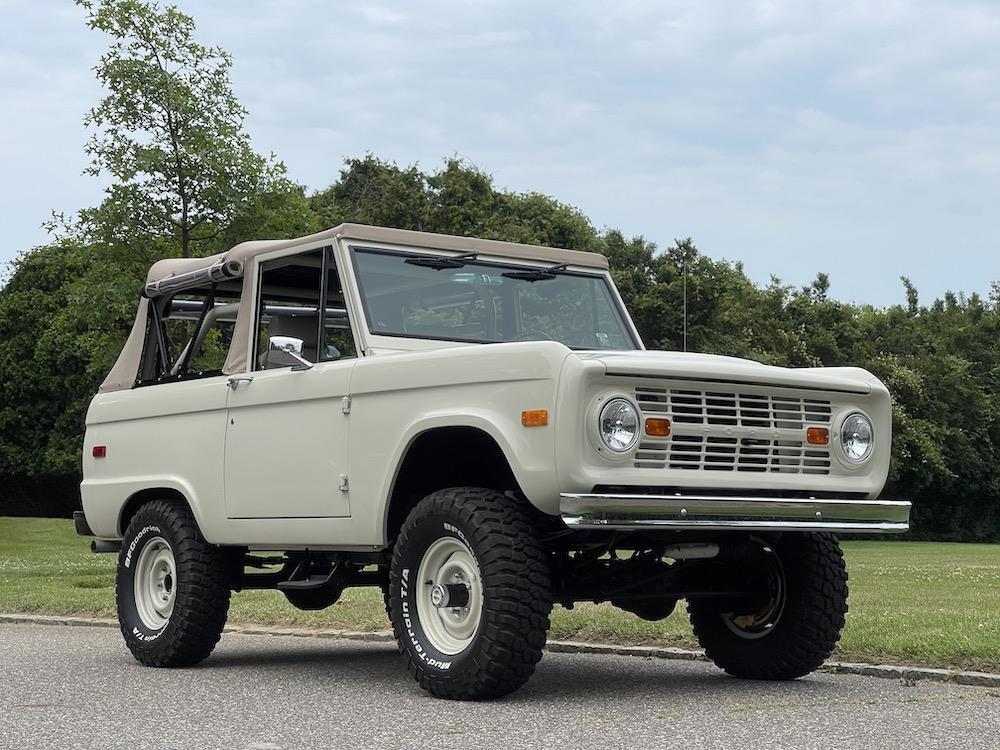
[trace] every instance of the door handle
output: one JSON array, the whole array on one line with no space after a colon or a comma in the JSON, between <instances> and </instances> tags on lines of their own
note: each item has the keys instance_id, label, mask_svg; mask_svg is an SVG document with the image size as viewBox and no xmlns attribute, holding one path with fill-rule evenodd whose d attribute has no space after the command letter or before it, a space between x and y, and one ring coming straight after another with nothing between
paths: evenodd
<instances>
[{"instance_id":1,"label":"door handle","mask_svg":"<svg viewBox=\"0 0 1000 750\"><path fill-rule=\"evenodd\" d=\"M236 391L241 381L249 383L253 381L253 376L240 375L242 376L235 376L228 379L227 384L231 389L232 391Z\"/></svg>"}]
</instances>

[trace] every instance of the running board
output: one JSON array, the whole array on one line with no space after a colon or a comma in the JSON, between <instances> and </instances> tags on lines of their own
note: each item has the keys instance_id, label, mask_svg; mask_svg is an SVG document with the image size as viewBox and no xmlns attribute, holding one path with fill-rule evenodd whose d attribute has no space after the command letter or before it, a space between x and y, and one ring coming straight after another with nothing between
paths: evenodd
<instances>
[{"instance_id":1,"label":"running board","mask_svg":"<svg viewBox=\"0 0 1000 750\"><path fill-rule=\"evenodd\" d=\"M313 575L308 575L304 578L295 578L299 571L300 566L292 574L289 580L281 581L277 583L278 590L312 590L326 588L330 587L337 573L337 567L335 564L327 574Z\"/></svg>"}]
</instances>

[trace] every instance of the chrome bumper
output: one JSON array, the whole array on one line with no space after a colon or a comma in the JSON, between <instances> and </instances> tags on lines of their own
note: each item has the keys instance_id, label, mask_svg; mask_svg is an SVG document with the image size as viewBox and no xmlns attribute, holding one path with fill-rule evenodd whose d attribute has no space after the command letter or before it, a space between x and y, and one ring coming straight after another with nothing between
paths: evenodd
<instances>
[{"instance_id":1,"label":"chrome bumper","mask_svg":"<svg viewBox=\"0 0 1000 750\"><path fill-rule=\"evenodd\" d=\"M601 494L561 493L560 514L567 526L577 529L649 530L660 529L692 530L825 531L844 533L900 533L908 530L911 503L907 501L836 499L798 499L758 497L690 495Z\"/></svg>"}]
</instances>

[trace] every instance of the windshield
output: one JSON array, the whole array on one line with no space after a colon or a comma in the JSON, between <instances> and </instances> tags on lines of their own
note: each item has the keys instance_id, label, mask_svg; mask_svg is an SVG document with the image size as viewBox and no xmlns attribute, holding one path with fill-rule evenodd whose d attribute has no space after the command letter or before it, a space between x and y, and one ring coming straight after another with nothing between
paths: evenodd
<instances>
[{"instance_id":1,"label":"windshield","mask_svg":"<svg viewBox=\"0 0 1000 750\"><path fill-rule=\"evenodd\" d=\"M637 348L604 276L564 271L562 267L542 262L526 265L479 262L468 256L443 256L352 248L362 297L371 332L378 335L489 343L518 341L555 340L575 349L633 350Z\"/></svg>"}]
</instances>

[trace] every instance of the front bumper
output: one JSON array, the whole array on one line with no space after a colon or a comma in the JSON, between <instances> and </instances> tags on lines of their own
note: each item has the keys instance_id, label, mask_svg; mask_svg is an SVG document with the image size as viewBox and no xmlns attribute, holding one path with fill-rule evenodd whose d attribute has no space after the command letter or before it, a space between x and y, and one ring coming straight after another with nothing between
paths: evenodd
<instances>
[{"instance_id":1,"label":"front bumper","mask_svg":"<svg viewBox=\"0 0 1000 750\"><path fill-rule=\"evenodd\" d=\"M578 529L651 530L688 530L825 531L841 533L901 533L908 530L911 503L907 501L878 500L795 498L691 495L597 494L562 493L560 497L560 515L568 527Z\"/></svg>"}]
</instances>

